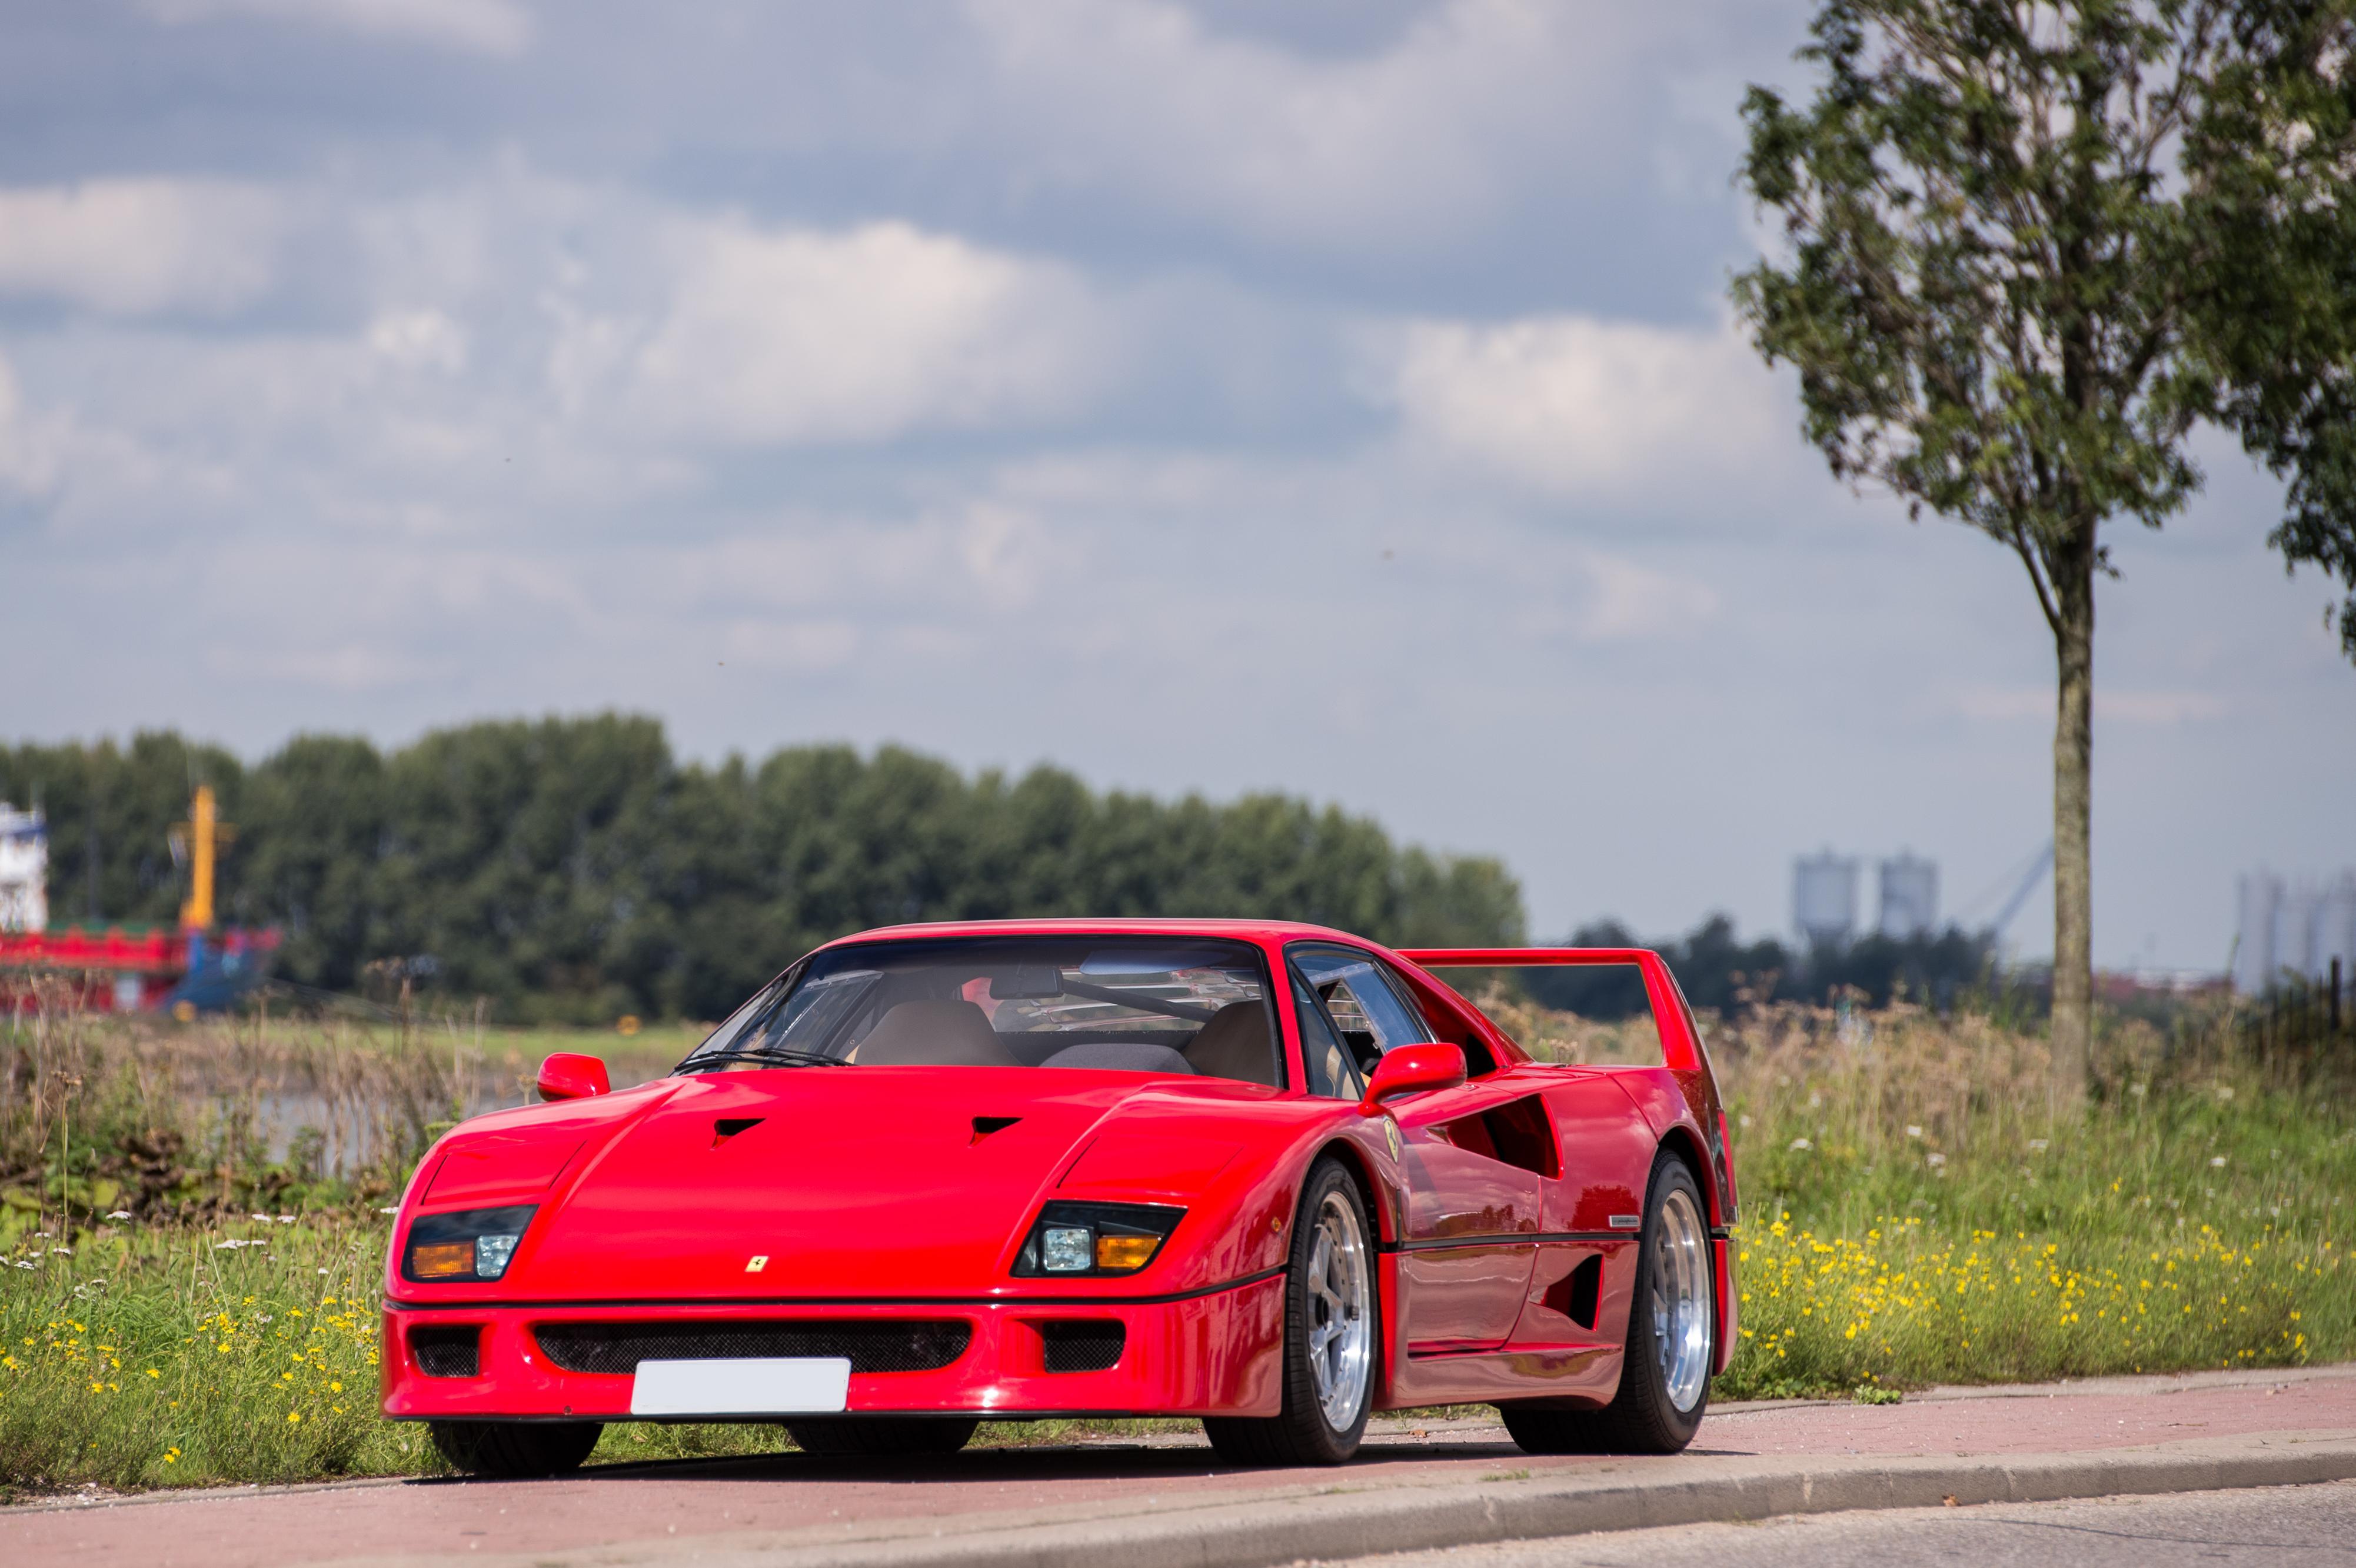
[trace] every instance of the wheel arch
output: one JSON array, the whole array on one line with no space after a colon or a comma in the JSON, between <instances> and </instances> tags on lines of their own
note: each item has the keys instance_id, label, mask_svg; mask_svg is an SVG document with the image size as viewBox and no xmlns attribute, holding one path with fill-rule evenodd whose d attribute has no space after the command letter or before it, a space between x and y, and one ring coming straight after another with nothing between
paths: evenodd
<instances>
[{"instance_id":1,"label":"wheel arch","mask_svg":"<svg viewBox=\"0 0 2356 1568\"><path fill-rule=\"evenodd\" d=\"M1723 1227L1731 1222L1722 1212L1721 1200L1711 1176L1708 1156L1699 1138L1690 1127L1680 1124L1670 1126L1659 1140L1655 1163L1663 1156L1674 1157L1686 1165L1705 1202L1708 1222L1714 1228Z\"/></svg>"}]
</instances>

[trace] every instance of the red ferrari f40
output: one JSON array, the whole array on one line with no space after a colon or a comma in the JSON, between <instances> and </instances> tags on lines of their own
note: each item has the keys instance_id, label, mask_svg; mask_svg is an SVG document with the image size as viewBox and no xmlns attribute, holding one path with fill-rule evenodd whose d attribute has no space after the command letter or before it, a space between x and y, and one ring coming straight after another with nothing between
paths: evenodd
<instances>
[{"instance_id":1,"label":"red ferrari f40","mask_svg":"<svg viewBox=\"0 0 2356 1568\"><path fill-rule=\"evenodd\" d=\"M1727 1126L1698 1029L1660 957L1639 949L1390 950L1331 929L1275 922L1059 920L892 927L830 943L787 968L664 1077L616 1093L595 1057L552 1055L538 1077L543 1104L469 1119L427 1153L398 1208L385 1280L382 1411L422 1422L455 1464L491 1474L542 1474L580 1465L607 1421L780 1422L804 1450L843 1456L949 1453L988 1419L1125 1415L1195 1416L1229 1462L1303 1465L1348 1460L1377 1409L1492 1403L1526 1450L1675 1451L1691 1440L1737 1331L1727 1234L1736 1199ZM1538 1061L1433 971L1537 965L1621 965L1649 1004L1660 1061L1628 1067Z\"/></svg>"}]
</instances>

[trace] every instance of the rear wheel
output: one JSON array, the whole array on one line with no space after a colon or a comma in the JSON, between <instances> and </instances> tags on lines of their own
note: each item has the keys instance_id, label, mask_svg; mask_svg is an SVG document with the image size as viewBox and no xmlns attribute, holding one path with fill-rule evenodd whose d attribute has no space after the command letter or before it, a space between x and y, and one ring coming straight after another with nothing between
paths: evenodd
<instances>
[{"instance_id":1,"label":"rear wheel","mask_svg":"<svg viewBox=\"0 0 2356 1568\"><path fill-rule=\"evenodd\" d=\"M785 1431L804 1452L819 1456L919 1456L949 1455L962 1450L979 1428L979 1419L890 1416L852 1416L785 1424Z\"/></svg>"},{"instance_id":2,"label":"rear wheel","mask_svg":"<svg viewBox=\"0 0 2356 1568\"><path fill-rule=\"evenodd\" d=\"M1519 1446L1532 1453L1674 1453L1691 1443L1706 1410L1715 1347L1716 1301L1711 1246L1701 1193L1690 1170L1681 1159L1665 1156L1655 1165L1650 1186L1619 1391L1611 1404L1597 1412L1508 1403L1499 1406L1508 1431Z\"/></svg>"},{"instance_id":3,"label":"rear wheel","mask_svg":"<svg viewBox=\"0 0 2356 1568\"><path fill-rule=\"evenodd\" d=\"M595 1447L603 1430L601 1422L513 1423L437 1421L427 1424L431 1440L446 1461L460 1470L485 1476L507 1477L541 1477L577 1469Z\"/></svg>"},{"instance_id":4,"label":"rear wheel","mask_svg":"<svg viewBox=\"0 0 2356 1568\"><path fill-rule=\"evenodd\" d=\"M1205 1417L1204 1426L1215 1453L1229 1463L1247 1465L1331 1465L1347 1461L1359 1446L1369 1413L1379 1329L1375 1291L1372 1233L1357 1183L1339 1161L1328 1156L1312 1167L1293 1232L1286 1284L1281 1414L1272 1418Z\"/></svg>"}]
</instances>

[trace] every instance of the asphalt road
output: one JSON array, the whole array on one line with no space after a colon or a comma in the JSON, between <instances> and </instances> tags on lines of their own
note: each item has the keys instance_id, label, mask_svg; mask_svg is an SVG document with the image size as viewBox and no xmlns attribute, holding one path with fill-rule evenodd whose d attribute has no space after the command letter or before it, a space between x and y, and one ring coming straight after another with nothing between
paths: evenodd
<instances>
[{"instance_id":1,"label":"asphalt road","mask_svg":"<svg viewBox=\"0 0 2356 1568\"><path fill-rule=\"evenodd\" d=\"M1969 1563L1974 1568L2027 1568L2065 1564L2072 1568L2215 1568L2220 1564L2268 1568L2329 1568L2356 1563L2356 1481L2319 1485L2038 1504L1843 1513L1505 1543L1350 1560L1353 1568L1895 1568L1907 1564Z\"/></svg>"}]
</instances>

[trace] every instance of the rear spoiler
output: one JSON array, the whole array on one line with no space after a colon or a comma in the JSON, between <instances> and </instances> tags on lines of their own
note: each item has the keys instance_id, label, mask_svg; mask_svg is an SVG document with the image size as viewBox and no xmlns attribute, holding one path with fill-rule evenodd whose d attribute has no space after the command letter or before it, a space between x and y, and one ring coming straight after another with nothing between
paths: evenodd
<instances>
[{"instance_id":1,"label":"rear spoiler","mask_svg":"<svg viewBox=\"0 0 2356 1568\"><path fill-rule=\"evenodd\" d=\"M1665 1066L1676 1071L1708 1071L1702 1047L1690 1011L1665 961L1654 950L1632 947L1521 947L1517 948L1408 948L1396 950L1399 956L1423 969L1566 966L1633 965L1642 975L1662 1047Z\"/></svg>"}]
</instances>

